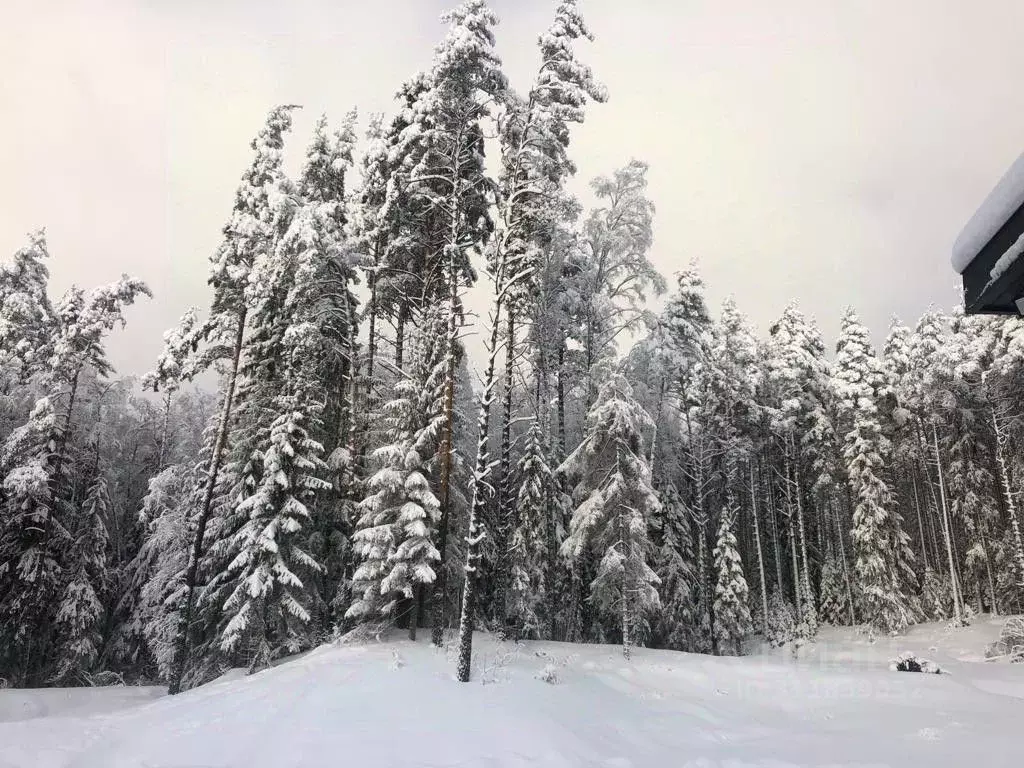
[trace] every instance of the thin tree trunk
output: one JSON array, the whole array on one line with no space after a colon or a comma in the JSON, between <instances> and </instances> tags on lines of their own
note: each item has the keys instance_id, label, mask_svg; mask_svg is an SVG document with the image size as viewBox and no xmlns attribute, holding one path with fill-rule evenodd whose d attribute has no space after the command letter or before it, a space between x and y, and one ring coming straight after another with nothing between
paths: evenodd
<instances>
[{"instance_id":1,"label":"thin tree trunk","mask_svg":"<svg viewBox=\"0 0 1024 768\"><path fill-rule=\"evenodd\" d=\"M799 455L793 461L796 505L801 554L803 569L802 585L804 590L804 600L813 601L813 596L811 590L809 562L803 508L799 469Z\"/></svg>"},{"instance_id":2,"label":"thin tree trunk","mask_svg":"<svg viewBox=\"0 0 1024 768\"><path fill-rule=\"evenodd\" d=\"M76 402L80 374L78 370L71 380L68 405L64 420L64 424L59 437L49 484L51 496L55 503L58 499L60 488L60 479L63 472L64 460L71 433L73 420L73 412ZM44 546L48 546L52 531L53 515L52 511L47 516L44 537Z\"/></svg>"},{"instance_id":3,"label":"thin tree trunk","mask_svg":"<svg viewBox=\"0 0 1024 768\"><path fill-rule=\"evenodd\" d=\"M180 693L188 648L188 637L195 605L195 590L206 527L211 513L213 500L220 471L229 428L248 310L243 306L239 313L232 355L231 370L222 406L218 428L210 460L210 465L203 497L203 502L197 521L184 583L184 603L176 628L174 653L168 694L172 695Z\"/></svg>"},{"instance_id":4,"label":"thin tree trunk","mask_svg":"<svg viewBox=\"0 0 1024 768\"><path fill-rule=\"evenodd\" d=\"M844 534L844 530L840 519L838 506L833 498L833 510L835 518L840 555L843 567L844 579L847 593L850 615L850 626L856 624L856 619L851 578L850 579L849 567L845 551Z\"/></svg>"},{"instance_id":5,"label":"thin tree trunk","mask_svg":"<svg viewBox=\"0 0 1024 768\"><path fill-rule=\"evenodd\" d=\"M1013 540L1015 560L1018 572L1018 584L1024 588L1024 540L1010 483L1005 448L1009 438L1001 428L993 407L992 418L996 439L996 448L997 462L1004 499L1010 522Z\"/></svg>"},{"instance_id":6,"label":"thin tree trunk","mask_svg":"<svg viewBox=\"0 0 1024 768\"><path fill-rule=\"evenodd\" d=\"M768 631L768 619L769 615L765 569L756 501L755 476L754 463L752 459L749 468L751 503L751 514L753 522L753 531L757 554L761 591L763 631L766 635Z\"/></svg>"},{"instance_id":7,"label":"thin tree trunk","mask_svg":"<svg viewBox=\"0 0 1024 768\"><path fill-rule=\"evenodd\" d=\"M513 481L511 463L511 429L513 402L513 384L516 340L515 313L510 306L507 313L506 347L501 440L500 477L496 538L496 579L493 610L500 626L505 626L507 619L506 595L509 577L509 559L508 547L516 524L512 498Z\"/></svg>"},{"instance_id":8,"label":"thin tree trunk","mask_svg":"<svg viewBox=\"0 0 1024 768\"><path fill-rule=\"evenodd\" d=\"M942 522L949 568L955 621L960 625L963 621L963 607L959 581L953 552L951 523L946 498L944 478L941 456L938 442L936 424L932 422L932 434L941 503Z\"/></svg>"},{"instance_id":9,"label":"thin tree trunk","mask_svg":"<svg viewBox=\"0 0 1024 768\"><path fill-rule=\"evenodd\" d=\"M417 638L417 630L423 616L424 596L424 592L423 585L418 584L414 586L412 599L409 611L409 617L408 636L410 641L415 642Z\"/></svg>"},{"instance_id":10,"label":"thin tree trunk","mask_svg":"<svg viewBox=\"0 0 1024 768\"><path fill-rule=\"evenodd\" d=\"M992 570L990 556L990 552L985 531L986 525L984 519L979 519L979 531L983 553L985 560L985 565L991 610L993 615L998 616L999 614L996 596L995 583Z\"/></svg>"},{"instance_id":11,"label":"thin tree trunk","mask_svg":"<svg viewBox=\"0 0 1024 768\"><path fill-rule=\"evenodd\" d=\"M567 454L566 419L565 410L564 356L565 350L565 341L561 338L558 355L557 382L557 410L558 428L559 452L559 460L564 459Z\"/></svg>"},{"instance_id":12,"label":"thin tree trunk","mask_svg":"<svg viewBox=\"0 0 1024 768\"><path fill-rule=\"evenodd\" d=\"M935 484L932 479L929 467L929 462L926 457L930 450L923 434L923 425L919 418L916 427L921 457L924 457L923 463L924 473L935 514L934 518L930 515L928 520L930 536L932 540L933 550L933 560L937 565L941 560L941 550L935 530L935 520L942 518L941 508L935 490Z\"/></svg>"},{"instance_id":13,"label":"thin tree trunk","mask_svg":"<svg viewBox=\"0 0 1024 768\"><path fill-rule=\"evenodd\" d=\"M472 655L473 628L477 586L477 578L480 562L480 545L486 534L482 524L486 500L484 490L491 468L488 446L490 415L494 397L496 357L499 345L499 328L502 305L502 288L499 277L497 284L498 294L496 298L490 333L488 361L482 391L479 398L477 455L472 484L472 496L467 541L465 572L465 584L460 617L457 677L460 682L468 682L470 678Z\"/></svg>"},{"instance_id":14,"label":"thin tree trunk","mask_svg":"<svg viewBox=\"0 0 1024 768\"><path fill-rule=\"evenodd\" d=\"M444 430L440 458L440 517L438 533L438 549L440 557L435 580L432 601L433 614L431 635L433 644L440 648L443 643L444 617L447 595L447 543L451 514L451 482L453 469L455 380L457 371L456 360L456 347L458 335L458 294L454 258L452 254L449 259L449 300L446 348L447 360L444 395Z\"/></svg>"},{"instance_id":15,"label":"thin tree trunk","mask_svg":"<svg viewBox=\"0 0 1024 768\"><path fill-rule=\"evenodd\" d=\"M921 549L924 561L924 566L927 571L929 566L926 537L925 538L924 526L918 487L917 474L915 471L911 471L913 483L915 505L919 526L919 530L921 545Z\"/></svg>"},{"instance_id":16,"label":"thin tree trunk","mask_svg":"<svg viewBox=\"0 0 1024 768\"><path fill-rule=\"evenodd\" d=\"M794 524L794 504L792 496L793 491L792 470L792 462L787 449L785 459L786 505L787 531L789 538L791 552L793 583L796 613L798 617L802 617L801 575L799 566L798 555L799 544Z\"/></svg>"},{"instance_id":17,"label":"thin tree trunk","mask_svg":"<svg viewBox=\"0 0 1024 768\"><path fill-rule=\"evenodd\" d=\"M632 602L635 597L636 590L634 580L636 576L631 565L634 554L632 550L632 538L624 514L620 511L618 518L619 536L622 548L625 552L623 575L621 610L623 656L626 661L630 660L634 642L633 633L633 609Z\"/></svg>"},{"instance_id":18,"label":"thin tree trunk","mask_svg":"<svg viewBox=\"0 0 1024 768\"><path fill-rule=\"evenodd\" d=\"M801 575L799 566L798 553L798 546L796 540L796 533L793 518L792 511L790 511L787 521L787 528L790 540L793 575L793 581L796 613L798 617L803 617L803 604Z\"/></svg>"},{"instance_id":19,"label":"thin tree trunk","mask_svg":"<svg viewBox=\"0 0 1024 768\"><path fill-rule=\"evenodd\" d=\"M164 405L160 435L158 447L158 453L156 471L158 475L164 468L166 457L169 429L169 421L172 399L172 395L169 391L164 394Z\"/></svg>"},{"instance_id":20,"label":"thin tree trunk","mask_svg":"<svg viewBox=\"0 0 1024 768\"><path fill-rule=\"evenodd\" d=\"M397 369L402 370L404 359L404 350L405 328L407 310L405 303L399 307L396 325L395 356L395 365Z\"/></svg>"},{"instance_id":21,"label":"thin tree trunk","mask_svg":"<svg viewBox=\"0 0 1024 768\"><path fill-rule=\"evenodd\" d=\"M777 588L780 596L784 595L784 585L782 569L782 560L775 501L775 495L771 478L770 473L767 479L767 497L769 504L769 518L771 525L771 531L774 554L774 563L776 572Z\"/></svg>"}]
</instances>

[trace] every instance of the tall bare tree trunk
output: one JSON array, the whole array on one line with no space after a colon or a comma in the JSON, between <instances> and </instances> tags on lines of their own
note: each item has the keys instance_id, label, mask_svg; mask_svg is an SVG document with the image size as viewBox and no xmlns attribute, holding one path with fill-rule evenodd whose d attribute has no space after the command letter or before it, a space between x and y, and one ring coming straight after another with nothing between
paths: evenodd
<instances>
[{"instance_id":1,"label":"tall bare tree trunk","mask_svg":"<svg viewBox=\"0 0 1024 768\"><path fill-rule=\"evenodd\" d=\"M794 489L796 504L803 574L801 583L804 591L804 600L813 601L813 595L811 589L809 562L802 499L799 465L799 455L797 454L794 459L793 465L794 475ZM794 454L796 449L794 444Z\"/></svg>"},{"instance_id":2,"label":"tall bare tree trunk","mask_svg":"<svg viewBox=\"0 0 1024 768\"><path fill-rule=\"evenodd\" d=\"M765 569L757 508L754 462L751 458L749 469L749 476L751 500L751 514L753 522L753 531L757 553L761 593L763 630L767 635L769 615Z\"/></svg>"},{"instance_id":3,"label":"tall bare tree trunk","mask_svg":"<svg viewBox=\"0 0 1024 768\"><path fill-rule=\"evenodd\" d=\"M633 612L633 602L636 592L636 585L635 581L637 576L633 571L631 564L633 560L632 541L632 535L629 529L625 514L620 510L618 516L618 523L620 543L626 556L623 571L622 597L621 604L622 644L624 660L630 661L634 641L633 632L634 627Z\"/></svg>"},{"instance_id":4,"label":"tall bare tree trunk","mask_svg":"<svg viewBox=\"0 0 1024 768\"><path fill-rule=\"evenodd\" d=\"M468 682L470 678L472 655L472 638L480 556L480 545L487 534L482 523L486 500L484 491L491 469L490 455L488 445L490 417L494 396L496 357L499 345L499 327L502 304L502 288L498 279L498 291L491 326L488 360L482 391L479 398L477 455L472 484L472 495L467 542L464 590L460 617L457 677L460 682Z\"/></svg>"},{"instance_id":5,"label":"tall bare tree trunk","mask_svg":"<svg viewBox=\"0 0 1024 768\"><path fill-rule=\"evenodd\" d=\"M557 409L559 452L559 460L564 459L567 454L567 443L566 428L564 366L565 347L565 343L564 339L560 339L557 364L558 363L556 383L557 389Z\"/></svg>"},{"instance_id":6,"label":"tall bare tree trunk","mask_svg":"<svg viewBox=\"0 0 1024 768\"><path fill-rule=\"evenodd\" d=\"M775 497L771 476L769 474L766 485L768 505L769 505L769 518L771 525L771 532L774 555L774 561L776 576L777 589L780 596L784 594L784 585L782 569L782 560L776 510Z\"/></svg>"},{"instance_id":7,"label":"tall bare tree trunk","mask_svg":"<svg viewBox=\"0 0 1024 768\"><path fill-rule=\"evenodd\" d=\"M176 628L174 653L168 691L171 696L180 692L185 669L189 635L195 604L195 592L206 527L211 514L213 499L221 468L230 422L247 317L247 309L243 306L239 313L232 353L231 369L222 405L218 428L210 459L210 466L205 486L202 505L197 520L184 585L184 603Z\"/></svg>"},{"instance_id":8,"label":"tall bare tree trunk","mask_svg":"<svg viewBox=\"0 0 1024 768\"><path fill-rule=\"evenodd\" d=\"M164 405L162 417L162 422L159 439L156 472L159 473L163 471L167 452L167 445L169 441L169 420L172 402L172 393L168 390L164 395Z\"/></svg>"},{"instance_id":9,"label":"tall bare tree trunk","mask_svg":"<svg viewBox=\"0 0 1024 768\"><path fill-rule=\"evenodd\" d=\"M952 524L946 499L944 476L936 426L933 420L931 427L941 504L942 523L947 555L953 601L954 617L958 624L963 623L963 601L953 552L952 535Z\"/></svg>"},{"instance_id":10,"label":"tall bare tree trunk","mask_svg":"<svg viewBox=\"0 0 1024 768\"><path fill-rule=\"evenodd\" d=\"M992 414L992 420L996 438L996 454L1001 486L1013 536L1014 555L1018 573L1018 584L1024 588L1024 538L1021 531L1021 525L1018 518L1018 513L1010 484L1005 448L1009 438L1003 430L993 407Z\"/></svg>"},{"instance_id":11,"label":"tall bare tree trunk","mask_svg":"<svg viewBox=\"0 0 1024 768\"><path fill-rule=\"evenodd\" d=\"M852 585L852 581L850 577L848 561L845 553L844 532L840 519L838 506L833 495L832 500L832 507L835 518L837 536L843 568L844 580L847 593L850 615L850 626L856 624L856 618Z\"/></svg>"},{"instance_id":12,"label":"tall bare tree trunk","mask_svg":"<svg viewBox=\"0 0 1024 768\"><path fill-rule=\"evenodd\" d=\"M508 548L516 524L513 498L513 484L511 454L511 428L513 404L513 387L516 340L515 312L510 306L507 313L506 344L500 463L500 482L498 496L496 547L494 610L500 626L504 626L507 618L506 598L509 576L509 557Z\"/></svg>"},{"instance_id":13,"label":"tall bare tree trunk","mask_svg":"<svg viewBox=\"0 0 1024 768\"><path fill-rule=\"evenodd\" d=\"M444 430L440 453L440 518L438 530L438 550L440 555L432 598L432 628L431 637L433 645L439 647L443 646L444 616L447 597L447 542L451 516L451 487L453 467L454 433L454 407L456 368L456 346L458 338L458 303L457 276L453 254L450 254L448 267L449 271L449 305L448 309L446 349L447 359L444 394Z\"/></svg>"},{"instance_id":14,"label":"tall bare tree trunk","mask_svg":"<svg viewBox=\"0 0 1024 768\"><path fill-rule=\"evenodd\" d=\"M922 554L923 556L925 569L927 570L929 566L927 544L924 530L924 526L918 487L917 475L916 471L911 471L913 483L915 506L918 520Z\"/></svg>"}]
</instances>

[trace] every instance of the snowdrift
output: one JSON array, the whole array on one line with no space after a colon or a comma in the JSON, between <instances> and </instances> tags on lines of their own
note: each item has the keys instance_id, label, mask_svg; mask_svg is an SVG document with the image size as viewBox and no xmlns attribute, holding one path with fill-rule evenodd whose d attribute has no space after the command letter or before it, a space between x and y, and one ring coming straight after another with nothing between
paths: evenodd
<instances>
[{"instance_id":1,"label":"snowdrift","mask_svg":"<svg viewBox=\"0 0 1024 768\"><path fill-rule=\"evenodd\" d=\"M819 766L1020 766L1024 701L1024 666L983 662L984 645L997 637L1002 620L977 619L973 627L955 631L936 624L915 628L907 637L870 644L852 630L825 629L815 645L744 658L721 658L639 649L630 663L624 662L619 647L552 643L509 644L478 636L473 683L456 683L449 653L400 638L356 647L327 646L251 677L237 672L181 696L156 698L154 689L95 689L76 693L70 709L59 706L67 694L0 690L0 768L279 768L355 766L362 768L520 767L565 768L572 766L676 768ZM900 651L913 651L938 661L949 675L914 675L889 672L887 664ZM11 703L40 694L54 699L28 716Z\"/></svg>"}]
</instances>

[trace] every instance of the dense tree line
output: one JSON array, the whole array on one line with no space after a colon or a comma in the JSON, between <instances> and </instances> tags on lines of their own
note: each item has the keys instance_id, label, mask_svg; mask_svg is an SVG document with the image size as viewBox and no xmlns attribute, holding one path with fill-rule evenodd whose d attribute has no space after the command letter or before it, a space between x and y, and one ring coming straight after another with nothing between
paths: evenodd
<instances>
[{"instance_id":1,"label":"dense tree line","mask_svg":"<svg viewBox=\"0 0 1024 768\"><path fill-rule=\"evenodd\" d=\"M361 148L353 112L333 130L321 118L297 179L282 170L294 106L275 107L256 138L209 270L210 303L169 330L153 372L138 382L116 378L104 355L104 337L148 289L134 279L50 300L45 237L36 234L0 272L0 675L10 684L92 683L114 674L167 681L173 693L241 664L253 669L358 628L430 628L434 644L458 627L460 679L472 675L472 631L483 628L515 637L642 645L736 655L756 633L775 644L813 636L819 624L862 624L875 632L898 631L918 621L1024 611L1024 545L1017 496L1022 471L1024 320L926 313L912 329L895 322L880 351L851 309L833 349L794 302L760 339L730 299L713 317L695 266L682 270L669 286L649 261L654 213L644 163L636 161L592 181L590 210L571 195L570 133L606 92L575 53L589 32L574 0L562 0L539 42L536 75L524 93L509 84L495 49L495 18L483 0L470 0L444 17L449 27L429 69L401 85L393 118L372 117ZM487 347L476 377L463 345L474 321L464 302L469 288L481 281L490 289L488 314L474 322ZM212 395L194 387L196 376L213 371L219 384ZM667 292L664 310L651 312L647 299Z\"/></svg>"}]
</instances>

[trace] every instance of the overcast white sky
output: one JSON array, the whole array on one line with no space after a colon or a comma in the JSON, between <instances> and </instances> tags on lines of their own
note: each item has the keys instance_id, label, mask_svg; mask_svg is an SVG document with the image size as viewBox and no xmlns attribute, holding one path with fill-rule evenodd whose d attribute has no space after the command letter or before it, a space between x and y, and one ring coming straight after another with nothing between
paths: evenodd
<instances>
[{"instance_id":1,"label":"overcast white sky","mask_svg":"<svg viewBox=\"0 0 1024 768\"><path fill-rule=\"evenodd\" d=\"M715 305L729 292L762 330L793 297L818 321L832 344L844 306L852 303L880 337L894 312L911 321L932 302L948 307L957 301L958 280L948 264L952 240L983 197L1024 147L1024 2L1010 0L582 0L597 41L580 52L610 89L610 103L593 107L572 142L582 182L638 156L651 164L650 191L658 210L653 262L668 276L696 257ZM289 149L297 168L316 115L325 111L336 121L353 105L363 113L389 110L396 86L427 63L443 29L436 17L450 3L431 0L5 0L0 36L0 256L7 258L33 228L47 227L56 287L97 285L128 271L150 282L156 299L131 312L128 331L117 336L110 356L123 373L143 373L161 348L160 334L191 304L205 305L207 264L249 155L248 142L274 103L302 103ZM555 0L492 0L500 17L499 50L513 79L525 88L535 59L534 38L547 24Z\"/></svg>"}]
</instances>

